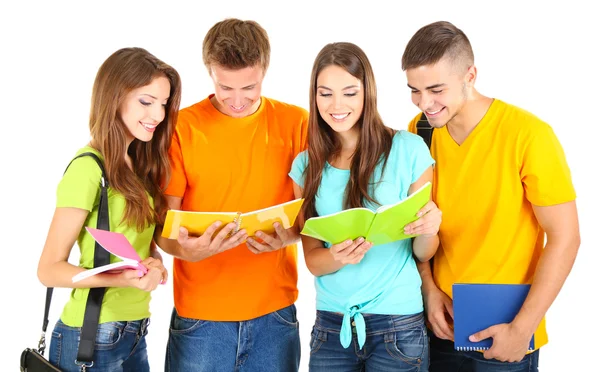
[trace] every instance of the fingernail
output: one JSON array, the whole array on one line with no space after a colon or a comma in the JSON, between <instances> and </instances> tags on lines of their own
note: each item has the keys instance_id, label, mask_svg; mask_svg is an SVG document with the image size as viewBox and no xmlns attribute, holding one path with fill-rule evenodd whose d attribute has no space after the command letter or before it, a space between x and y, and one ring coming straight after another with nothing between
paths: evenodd
<instances>
[{"instance_id":1,"label":"fingernail","mask_svg":"<svg viewBox=\"0 0 600 372\"><path fill-rule=\"evenodd\" d=\"M472 336L469 336L469 340L472 342L476 342L476 339L474 335L470 335Z\"/></svg>"},{"instance_id":2,"label":"fingernail","mask_svg":"<svg viewBox=\"0 0 600 372\"><path fill-rule=\"evenodd\" d=\"M216 224L217 228L219 226L221 226L222 222L221 221L217 221Z\"/></svg>"},{"instance_id":3,"label":"fingernail","mask_svg":"<svg viewBox=\"0 0 600 372\"><path fill-rule=\"evenodd\" d=\"M251 243L254 243L254 239L250 238L248 238L247 241Z\"/></svg>"},{"instance_id":4,"label":"fingernail","mask_svg":"<svg viewBox=\"0 0 600 372\"><path fill-rule=\"evenodd\" d=\"M137 273L138 277L142 277L143 276L143 272L141 270L137 270Z\"/></svg>"},{"instance_id":5,"label":"fingernail","mask_svg":"<svg viewBox=\"0 0 600 372\"><path fill-rule=\"evenodd\" d=\"M263 236L263 233L262 232L258 232L257 231L256 236L261 237Z\"/></svg>"},{"instance_id":6,"label":"fingernail","mask_svg":"<svg viewBox=\"0 0 600 372\"><path fill-rule=\"evenodd\" d=\"M362 237L361 236L358 240L359 244L360 243L364 242L364 238Z\"/></svg>"},{"instance_id":7,"label":"fingernail","mask_svg":"<svg viewBox=\"0 0 600 372\"><path fill-rule=\"evenodd\" d=\"M348 244L352 244L352 240L348 240L345 242L348 246Z\"/></svg>"}]
</instances>

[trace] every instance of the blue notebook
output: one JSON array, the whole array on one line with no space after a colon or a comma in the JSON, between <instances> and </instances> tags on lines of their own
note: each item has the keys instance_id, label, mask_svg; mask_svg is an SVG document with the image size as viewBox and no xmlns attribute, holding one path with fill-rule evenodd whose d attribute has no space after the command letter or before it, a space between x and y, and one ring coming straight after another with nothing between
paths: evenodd
<instances>
[{"instance_id":1,"label":"blue notebook","mask_svg":"<svg viewBox=\"0 0 600 372\"><path fill-rule=\"evenodd\" d=\"M454 321L454 348L459 351L469 351L488 350L492 345L492 337L478 342L470 342L468 337L493 325L511 322L519 311L530 289L530 284L463 284L457 283L452 286ZM534 340L533 336L528 350L534 350Z\"/></svg>"}]
</instances>

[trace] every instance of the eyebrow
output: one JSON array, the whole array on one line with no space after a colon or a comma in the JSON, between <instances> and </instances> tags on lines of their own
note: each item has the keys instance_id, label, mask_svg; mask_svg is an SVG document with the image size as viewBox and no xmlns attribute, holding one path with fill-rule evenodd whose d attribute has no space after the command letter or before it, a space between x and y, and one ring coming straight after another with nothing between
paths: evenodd
<instances>
[{"instance_id":1,"label":"eyebrow","mask_svg":"<svg viewBox=\"0 0 600 372\"><path fill-rule=\"evenodd\" d=\"M350 85L345 87L341 90L351 89L352 88L357 88L355 89L361 88L357 85ZM321 85L316 88L320 89L319 88L328 90L332 90L331 88Z\"/></svg>"},{"instance_id":2,"label":"eyebrow","mask_svg":"<svg viewBox=\"0 0 600 372\"><path fill-rule=\"evenodd\" d=\"M436 84L426 87L425 90L429 90L438 88L446 86L448 84L442 83L438 84ZM411 86L412 85L407 84L408 87L413 90L418 90L418 89Z\"/></svg>"},{"instance_id":3,"label":"eyebrow","mask_svg":"<svg viewBox=\"0 0 600 372\"><path fill-rule=\"evenodd\" d=\"M253 87L257 85L257 83L253 83L251 84L243 87L240 89L244 89ZM223 84L218 84L223 88L234 89L234 88L228 86Z\"/></svg>"},{"instance_id":4,"label":"eyebrow","mask_svg":"<svg viewBox=\"0 0 600 372\"><path fill-rule=\"evenodd\" d=\"M156 100L157 100L157 98L149 94L143 93L144 94L140 94L142 95L150 97Z\"/></svg>"}]
</instances>

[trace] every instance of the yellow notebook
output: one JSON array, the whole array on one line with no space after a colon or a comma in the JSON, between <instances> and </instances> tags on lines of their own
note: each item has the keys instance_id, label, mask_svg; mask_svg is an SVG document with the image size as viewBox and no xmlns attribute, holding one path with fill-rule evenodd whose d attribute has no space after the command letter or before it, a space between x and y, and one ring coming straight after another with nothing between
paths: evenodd
<instances>
[{"instance_id":1,"label":"yellow notebook","mask_svg":"<svg viewBox=\"0 0 600 372\"><path fill-rule=\"evenodd\" d=\"M233 231L233 234L242 229L246 230L248 236L254 236L257 231L262 231L266 233L273 233L275 230L273 226L274 222L278 222L286 229L292 227L303 203L304 199L300 198L295 200L273 206L263 209L245 213L237 212L205 212L174 210L168 210L163 230L162 236L171 239L177 239L180 227L185 227L191 235L199 236L203 234L210 225L217 221L221 221L223 227L232 222L236 223L236 227Z\"/></svg>"}]
</instances>

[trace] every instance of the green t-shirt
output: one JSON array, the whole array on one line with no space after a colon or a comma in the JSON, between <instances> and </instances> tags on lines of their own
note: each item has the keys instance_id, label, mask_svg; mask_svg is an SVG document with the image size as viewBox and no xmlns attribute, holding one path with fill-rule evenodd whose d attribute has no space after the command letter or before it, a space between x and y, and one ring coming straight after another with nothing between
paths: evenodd
<instances>
[{"instance_id":1,"label":"green t-shirt","mask_svg":"<svg viewBox=\"0 0 600 372\"><path fill-rule=\"evenodd\" d=\"M84 156L73 161L64 175L57 188L56 208L69 207L84 209L90 212L84 226L96 228L100 190L101 171L94 159L88 156ZM151 296L149 292L131 288L108 288L103 299L99 323L115 321L130 321L142 319L150 316L149 305ZM140 234L135 227L121 222L125 209L125 197L108 187L108 202L110 230L124 234L142 259L149 257L150 253L150 248L155 226L147 226ZM65 306L60 319L67 325L76 328L82 326L89 289L73 289L69 300ZM79 266L92 269L95 241L83 227L77 240L81 255ZM92 152L103 158L94 148L87 146L78 151L77 155L86 152ZM111 255L111 263L121 260ZM153 205L153 200L149 198Z\"/></svg>"}]
</instances>

